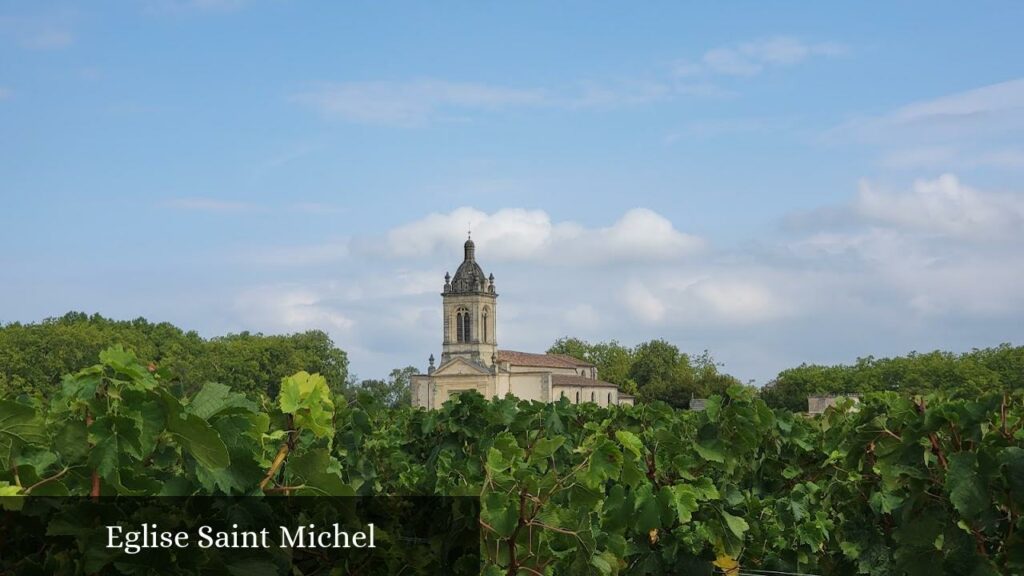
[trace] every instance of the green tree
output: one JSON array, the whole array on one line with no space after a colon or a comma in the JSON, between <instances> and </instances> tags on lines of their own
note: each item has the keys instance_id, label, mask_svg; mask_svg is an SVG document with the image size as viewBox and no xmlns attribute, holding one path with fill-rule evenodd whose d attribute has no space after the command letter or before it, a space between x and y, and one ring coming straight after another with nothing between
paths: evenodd
<instances>
[{"instance_id":1,"label":"green tree","mask_svg":"<svg viewBox=\"0 0 1024 576\"><path fill-rule=\"evenodd\" d=\"M567 355L578 359L592 362L592 347L587 341L574 337L561 337L547 350L547 354L558 354Z\"/></svg>"},{"instance_id":2,"label":"green tree","mask_svg":"<svg viewBox=\"0 0 1024 576\"><path fill-rule=\"evenodd\" d=\"M630 393L635 393L637 388L636 382L630 377L630 372L633 362L633 351L614 340L592 344L584 340L573 337L561 337L547 350L548 354L562 354L593 363L597 367L599 379L618 385Z\"/></svg>"},{"instance_id":3,"label":"green tree","mask_svg":"<svg viewBox=\"0 0 1024 576\"><path fill-rule=\"evenodd\" d=\"M680 352L678 348L664 340L658 339L642 343L634 349L634 361L630 370L630 378L636 382L638 387L638 397L647 402L661 400L677 408L686 408L689 404L689 399L697 393L693 369L686 354Z\"/></svg>"},{"instance_id":4,"label":"green tree","mask_svg":"<svg viewBox=\"0 0 1024 576\"><path fill-rule=\"evenodd\" d=\"M691 359L694 376L694 386L697 396L707 398L713 395L725 395L730 386L743 384L737 378L719 371L722 364L715 361L708 351L704 349L703 353Z\"/></svg>"},{"instance_id":5,"label":"green tree","mask_svg":"<svg viewBox=\"0 0 1024 576\"><path fill-rule=\"evenodd\" d=\"M419 370L413 366L393 369L386 380L372 379L362 380L354 392L362 391L367 393L385 406L391 408L407 407L411 405L411 376L419 374Z\"/></svg>"},{"instance_id":6,"label":"green tree","mask_svg":"<svg viewBox=\"0 0 1024 576\"><path fill-rule=\"evenodd\" d=\"M348 374L348 360L345 352L337 348L325 332L314 330L296 334L267 336L245 332L206 340L193 331L186 332L168 323L152 323L143 318L126 321L111 320L98 315L71 312L61 317L28 324L14 323L0 326L0 390L5 396L56 389L64 375L75 372L94 363L100 351L114 345L120 345L151 361L154 369L159 369L166 379L183 393L191 393L210 381L222 382L241 392L274 392L284 376L303 370L323 374L332 390L342 390Z\"/></svg>"}]
</instances>

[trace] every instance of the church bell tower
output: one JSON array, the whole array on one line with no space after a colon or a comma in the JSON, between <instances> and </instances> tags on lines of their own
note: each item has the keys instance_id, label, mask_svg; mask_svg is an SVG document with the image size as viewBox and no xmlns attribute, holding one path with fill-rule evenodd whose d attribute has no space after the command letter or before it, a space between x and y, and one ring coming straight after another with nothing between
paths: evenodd
<instances>
[{"instance_id":1,"label":"church bell tower","mask_svg":"<svg viewBox=\"0 0 1024 576\"><path fill-rule=\"evenodd\" d=\"M491 368L497 350L496 337L496 291L493 273L487 277L475 259L475 245L470 237L464 244L464 258L453 278L446 273L443 294L443 346L441 365L456 357L461 357Z\"/></svg>"}]
</instances>

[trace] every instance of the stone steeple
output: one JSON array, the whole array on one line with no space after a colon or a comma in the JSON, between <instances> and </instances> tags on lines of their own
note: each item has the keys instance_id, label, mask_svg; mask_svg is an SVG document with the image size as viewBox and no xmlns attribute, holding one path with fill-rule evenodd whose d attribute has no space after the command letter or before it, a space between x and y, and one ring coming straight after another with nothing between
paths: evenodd
<instances>
[{"instance_id":1,"label":"stone steeple","mask_svg":"<svg viewBox=\"0 0 1024 576\"><path fill-rule=\"evenodd\" d=\"M496 338L496 293L493 273L488 277L475 259L475 244L470 236L464 244L464 258L453 277L446 273L444 288L442 293L444 320L442 365L454 357L463 357L489 367L497 349Z\"/></svg>"}]
</instances>

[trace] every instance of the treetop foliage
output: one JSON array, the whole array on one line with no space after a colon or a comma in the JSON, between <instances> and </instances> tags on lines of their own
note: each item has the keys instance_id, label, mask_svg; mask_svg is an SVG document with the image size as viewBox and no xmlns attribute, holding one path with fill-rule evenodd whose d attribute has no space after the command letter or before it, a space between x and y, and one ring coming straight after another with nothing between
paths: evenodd
<instances>
[{"instance_id":1,"label":"treetop foliage","mask_svg":"<svg viewBox=\"0 0 1024 576\"><path fill-rule=\"evenodd\" d=\"M348 376L348 359L346 353L336 347L326 333L316 330L288 335L265 335L246 332L207 339L201 337L194 331L184 331L168 323L153 323L142 318L126 321L110 320L99 315L71 312L61 317L28 324L12 323L0 326L0 395L9 396L40 390L55 390L63 375L75 372L93 364L103 349L119 344L152 361L167 378L186 393L197 390L206 382L219 382L238 392L275 392L283 377L303 370L322 374L332 389L341 390Z\"/></svg>"},{"instance_id":2,"label":"treetop foliage","mask_svg":"<svg viewBox=\"0 0 1024 576\"><path fill-rule=\"evenodd\" d=\"M864 357L849 365L823 365L805 364L782 371L759 391L768 406L798 412L807 411L807 396L821 394L860 394L889 391L912 395L940 392L959 398L971 398L983 393L1024 390L1024 348L1004 344L993 348L976 349L962 354L938 351L888 358ZM578 338L565 337L556 341L548 352L565 354L592 362L597 366L599 377L636 394L641 401L662 400L675 407L687 407L691 397L703 398L724 392L729 386L740 383L736 378L724 372L707 351L692 357L665 340L651 340L630 348L613 341L592 344Z\"/></svg>"},{"instance_id":3,"label":"treetop foliage","mask_svg":"<svg viewBox=\"0 0 1024 576\"><path fill-rule=\"evenodd\" d=\"M783 371L762 389L762 396L770 406L797 411L807 410L807 395L820 394L840 394L891 391L912 395L940 392L959 398L970 398L987 393L1019 390L1024 389L1024 348L1005 344L992 348L977 349L961 354L939 351L924 353L913 352L905 356L889 358L864 357L852 364L827 366L805 364Z\"/></svg>"},{"instance_id":4,"label":"treetop foliage","mask_svg":"<svg viewBox=\"0 0 1024 576\"><path fill-rule=\"evenodd\" d=\"M722 394L729 386L740 384L737 379L719 371L719 366L707 351L696 357L683 353L675 345L660 339L644 342L632 348L624 346L615 340L592 344L578 338L565 337L558 340L549 348L548 353L564 354L594 363L597 367L599 378L618 385L627 392L635 394L641 402L660 400L678 408L688 407L691 398L705 398L713 394Z\"/></svg>"}]
</instances>

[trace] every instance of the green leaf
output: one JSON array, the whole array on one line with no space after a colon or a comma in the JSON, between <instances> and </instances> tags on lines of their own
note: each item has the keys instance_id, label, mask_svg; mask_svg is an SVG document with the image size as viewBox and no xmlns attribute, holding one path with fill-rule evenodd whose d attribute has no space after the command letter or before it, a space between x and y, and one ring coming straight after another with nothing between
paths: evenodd
<instances>
[{"instance_id":1,"label":"green leaf","mask_svg":"<svg viewBox=\"0 0 1024 576\"><path fill-rule=\"evenodd\" d=\"M749 530L750 526L743 518L733 515L723 510L722 509L721 514L723 519L730 532L738 539L742 539L744 534Z\"/></svg>"},{"instance_id":2,"label":"green leaf","mask_svg":"<svg viewBox=\"0 0 1024 576\"><path fill-rule=\"evenodd\" d=\"M550 457L560 447L565 443L565 437L561 436L553 438L543 438L537 441L532 450L532 454L542 458Z\"/></svg>"},{"instance_id":3,"label":"green leaf","mask_svg":"<svg viewBox=\"0 0 1024 576\"><path fill-rule=\"evenodd\" d=\"M25 500L21 493L21 488L15 485L11 485L5 481L0 481L0 510L18 511L22 509Z\"/></svg>"},{"instance_id":4,"label":"green leaf","mask_svg":"<svg viewBox=\"0 0 1024 576\"><path fill-rule=\"evenodd\" d=\"M211 469L225 468L230 464L230 456L226 446L219 434L210 424L195 414L186 414L179 401L162 389L161 394L167 416L167 428L190 454L202 465Z\"/></svg>"},{"instance_id":5,"label":"green leaf","mask_svg":"<svg viewBox=\"0 0 1024 576\"><path fill-rule=\"evenodd\" d=\"M660 508L653 492L650 483L641 487L635 494L635 498L634 529L639 533L646 533L653 529L660 528Z\"/></svg>"},{"instance_id":6,"label":"green leaf","mask_svg":"<svg viewBox=\"0 0 1024 576\"><path fill-rule=\"evenodd\" d=\"M949 455L949 467L946 477L946 487L949 493L950 500L962 517L969 520L976 519L989 505L989 498L984 484L979 477L977 470L977 455L969 452L960 452Z\"/></svg>"},{"instance_id":7,"label":"green leaf","mask_svg":"<svg viewBox=\"0 0 1024 576\"><path fill-rule=\"evenodd\" d=\"M632 432L625 430L619 430L615 432L615 436L624 447L638 457L642 456L644 452L644 447L642 441Z\"/></svg>"},{"instance_id":8,"label":"green leaf","mask_svg":"<svg viewBox=\"0 0 1024 576\"><path fill-rule=\"evenodd\" d=\"M14 449L18 446L26 444L44 444L47 440L43 423L33 408L12 401L0 400L0 469L10 469Z\"/></svg>"},{"instance_id":9,"label":"green leaf","mask_svg":"<svg viewBox=\"0 0 1024 576\"><path fill-rule=\"evenodd\" d=\"M710 421L714 422L718 421L722 406L723 398L718 395L714 395L706 400L704 411Z\"/></svg>"},{"instance_id":10,"label":"green leaf","mask_svg":"<svg viewBox=\"0 0 1024 576\"><path fill-rule=\"evenodd\" d=\"M1018 501L1024 501L1024 449L1015 446L1011 446L1000 450L998 458L1001 465L1006 467L1006 476L1011 490Z\"/></svg>"},{"instance_id":11,"label":"green leaf","mask_svg":"<svg viewBox=\"0 0 1024 576\"><path fill-rule=\"evenodd\" d=\"M688 523L692 517L692 513L696 512L699 508L698 499L698 493L692 486L685 484L680 484L672 487L672 502L677 513L679 522L682 524Z\"/></svg>"},{"instance_id":12,"label":"green leaf","mask_svg":"<svg viewBox=\"0 0 1024 576\"><path fill-rule=\"evenodd\" d=\"M309 429L317 438L332 437L334 432L333 424L334 408L331 392L324 377L318 374L312 374L302 371L283 379L279 397L279 404L282 412L293 415L295 426L300 429Z\"/></svg>"},{"instance_id":13,"label":"green leaf","mask_svg":"<svg viewBox=\"0 0 1024 576\"><path fill-rule=\"evenodd\" d=\"M694 448L701 457L705 460L720 463L725 463L725 452L721 442L717 440L702 440L693 444Z\"/></svg>"},{"instance_id":14,"label":"green leaf","mask_svg":"<svg viewBox=\"0 0 1024 576\"><path fill-rule=\"evenodd\" d=\"M617 560L614 555L607 551L603 551L600 555L595 555L591 557L590 564L598 571L596 572L602 576L611 576L615 571L613 567L617 564Z\"/></svg>"},{"instance_id":15,"label":"green leaf","mask_svg":"<svg viewBox=\"0 0 1024 576\"><path fill-rule=\"evenodd\" d=\"M185 408L187 412L194 414L205 420L209 420L213 416L223 411L231 409L240 409L246 411L255 411L256 406L252 401L246 398L243 394L232 392L229 386L214 382L206 382Z\"/></svg>"},{"instance_id":16,"label":"green leaf","mask_svg":"<svg viewBox=\"0 0 1024 576\"><path fill-rule=\"evenodd\" d=\"M483 499L481 511L481 519L485 522L501 537L507 537L511 535L518 523L519 513L516 503L512 501L501 492L489 492Z\"/></svg>"},{"instance_id":17,"label":"green leaf","mask_svg":"<svg viewBox=\"0 0 1024 576\"><path fill-rule=\"evenodd\" d=\"M184 445L189 453L202 465L211 469L225 468L230 465L230 457L226 447L219 434L204 419L192 414L186 414L181 418L168 420L168 430L174 434Z\"/></svg>"},{"instance_id":18,"label":"green leaf","mask_svg":"<svg viewBox=\"0 0 1024 576\"><path fill-rule=\"evenodd\" d=\"M120 495L142 495L143 491L130 489L124 485L121 474L122 456L127 459L129 454L138 454L140 432L137 421L127 417L109 414L98 418L88 428L89 439L93 444L89 454L88 464L107 482L115 487Z\"/></svg>"},{"instance_id":19,"label":"green leaf","mask_svg":"<svg viewBox=\"0 0 1024 576\"><path fill-rule=\"evenodd\" d=\"M129 378L133 388L146 389L151 389L156 386L156 381L146 368L140 364L133 352L125 350L120 344L101 351L99 358L101 363L118 373Z\"/></svg>"},{"instance_id":20,"label":"green leaf","mask_svg":"<svg viewBox=\"0 0 1024 576\"><path fill-rule=\"evenodd\" d=\"M583 483L591 488L597 488L605 481L618 478L623 458L621 451L607 439L602 439L594 449L590 457L587 468L582 474Z\"/></svg>"},{"instance_id":21,"label":"green leaf","mask_svg":"<svg viewBox=\"0 0 1024 576\"><path fill-rule=\"evenodd\" d=\"M288 472L296 478L288 484L300 483L307 487L298 493L304 495L355 496L354 490L343 481L340 475L341 469L340 463L332 457L327 449L314 449L289 459Z\"/></svg>"}]
</instances>

